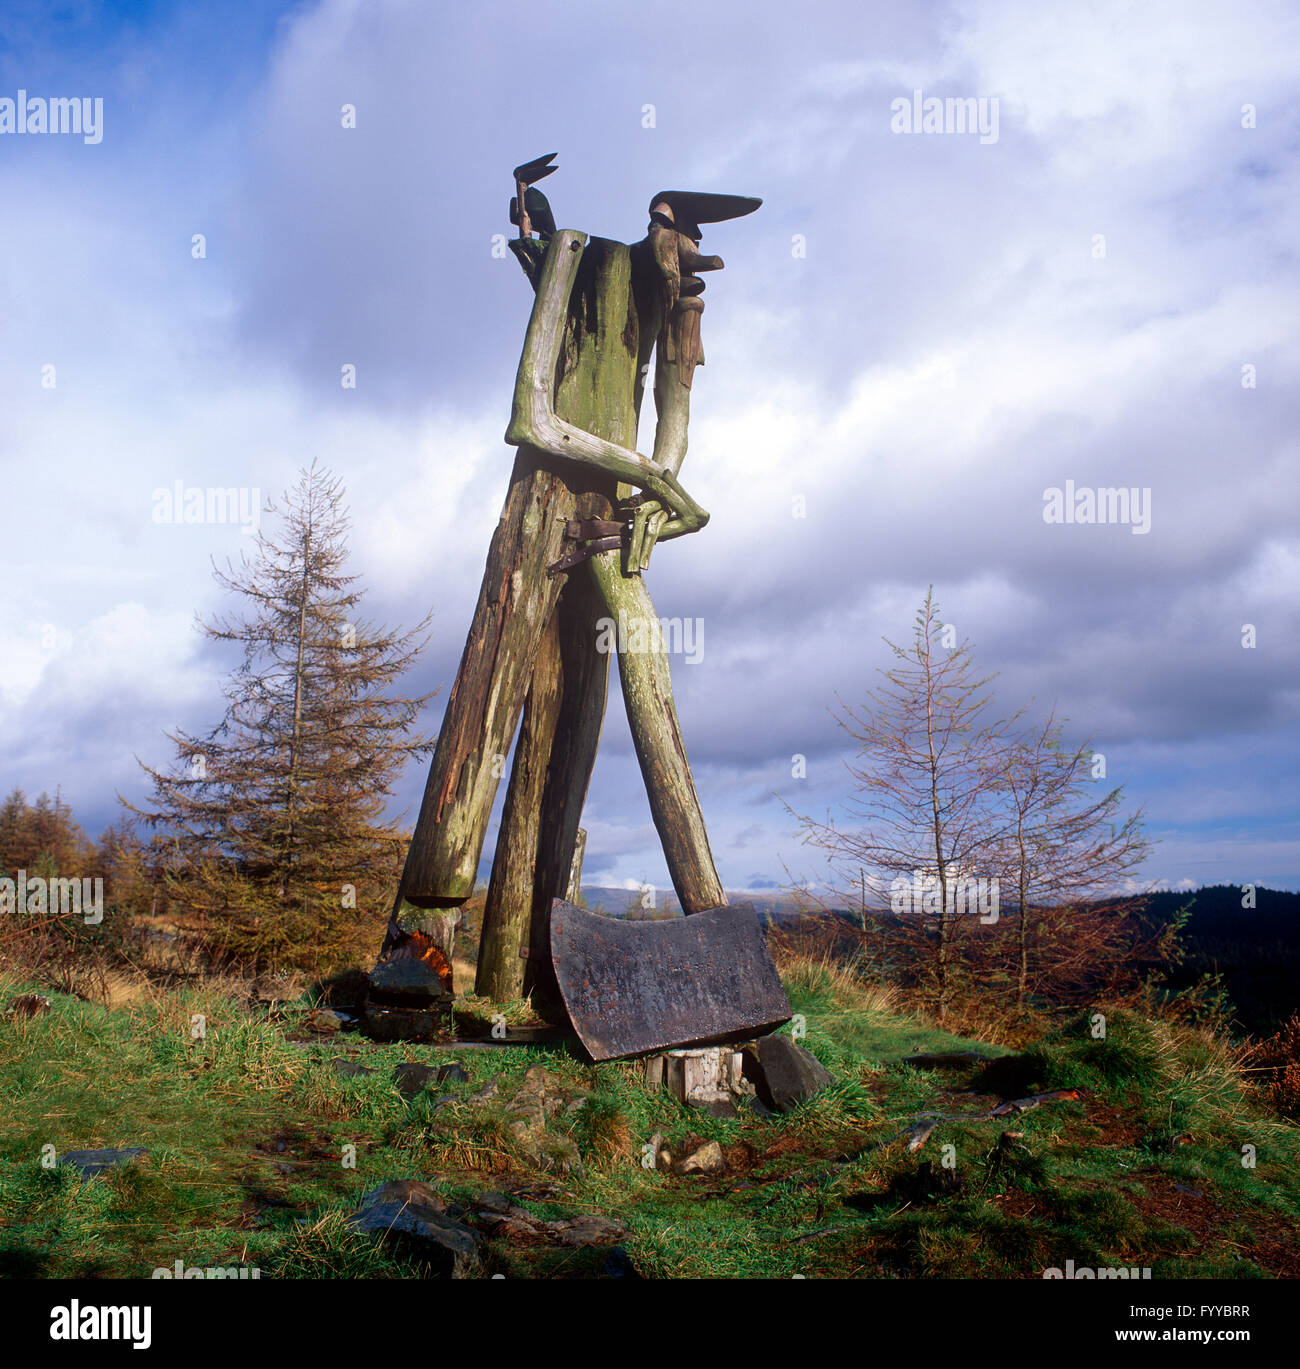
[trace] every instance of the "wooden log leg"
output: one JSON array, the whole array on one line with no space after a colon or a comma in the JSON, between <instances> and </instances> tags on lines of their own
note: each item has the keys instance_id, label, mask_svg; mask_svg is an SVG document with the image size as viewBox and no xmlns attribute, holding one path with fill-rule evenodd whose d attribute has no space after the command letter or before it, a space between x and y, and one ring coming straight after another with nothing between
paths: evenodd
<instances>
[{"instance_id":1,"label":"wooden log leg","mask_svg":"<svg viewBox=\"0 0 1300 1369\"><path fill-rule=\"evenodd\" d=\"M559 604L559 645L563 680L542 806L534 879L529 951L524 983L539 1013L563 1021L563 1013L550 964L549 927L551 900L567 893L582 813L599 744L607 700L609 659L595 650L598 619L603 611L603 603L585 566L570 576Z\"/></svg>"},{"instance_id":2,"label":"wooden log leg","mask_svg":"<svg viewBox=\"0 0 1300 1369\"><path fill-rule=\"evenodd\" d=\"M725 904L727 900L715 867L672 696L667 651L658 631L658 619L648 592L640 575L623 575L618 551L594 556L589 563L608 618L618 625L621 616L629 628L627 646L647 648L619 650L619 665L622 688L633 739L655 823L662 842L674 888L684 911L689 914ZM636 630L639 624L645 636L644 643L637 641Z\"/></svg>"},{"instance_id":3,"label":"wooden log leg","mask_svg":"<svg viewBox=\"0 0 1300 1369\"><path fill-rule=\"evenodd\" d=\"M524 710L500 826L484 913L475 987L476 994L502 1003L523 997L525 964L521 951L528 948L542 801L558 714L561 684L558 609L551 618L539 646L528 697Z\"/></svg>"},{"instance_id":4,"label":"wooden log leg","mask_svg":"<svg viewBox=\"0 0 1300 1369\"><path fill-rule=\"evenodd\" d=\"M584 566L566 585L539 649L507 791L484 916L475 992L496 1001L508 1001L531 993L540 1012L556 1005L548 966L550 900L568 893L581 815L595 760L607 698L609 658L593 650L602 603ZM528 950L527 964L519 953Z\"/></svg>"},{"instance_id":5,"label":"wooden log leg","mask_svg":"<svg viewBox=\"0 0 1300 1369\"><path fill-rule=\"evenodd\" d=\"M501 771L500 757L508 753L533 672L538 647L557 600L561 584L546 574L546 567L561 554L565 520L574 513L575 496L562 478L540 467L532 450L521 450L499 526L493 538L473 620L440 732L385 948L404 930L403 899L418 909L455 907L473 893L482 846Z\"/></svg>"}]
</instances>

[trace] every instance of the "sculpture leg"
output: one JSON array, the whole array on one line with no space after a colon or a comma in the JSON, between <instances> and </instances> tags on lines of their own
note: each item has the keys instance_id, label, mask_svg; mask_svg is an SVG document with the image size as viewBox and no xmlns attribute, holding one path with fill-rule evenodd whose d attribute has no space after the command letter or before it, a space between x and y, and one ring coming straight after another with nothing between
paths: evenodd
<instances>
[{"instance_id":1,"label":"sculpture leg","mask_svg":"<svg viewBox=\"0 0 1300 1369\"><path fill-rule=\"evenodd\" d=\"M561 685L558 605L540 642L514 756L511 776L503 809L484 912L475 985L475 993L502 1003L523 997L525 965L521 953L528 945L542 800L558 714Z\"/></svg>"},{"instance_id":2,"label":"sculpture leg","mask_svg":"<svg viewBox=\"0 0 1300 1369\"><path fill-rule=\"evenodd\" d=\"M582 811L596 755L607 697L609 659L593 650L602 604L585 567L568 579L538 655L505 802L485 911L475 992L500 1002L530 994L541 1011L553 1000L547 964L550 900L566 893Z\"/></svg>"},{"instance_id":3,"label":"sculpture leg","mask_svg":"<svg viewBox=\"0 0 1300 1369\"><path fill-rule=\"evenodd\" d=\"M619 650L619 667L623 693L634 744L655 823L662 842L674 888L685 913L694 913L725 904L725 895L715 867L672 696L667 648L657 632L658 620L648 591L640 575L624 575L618 551L595 555L589 563L607 615L617 624L621 612L626 623L646 625L646 650Z\"/></svg>"},{"instance_id":4,"label":"sculpture leg","mask_svg":"<svg viewBox=\"0 0 1300 1369\"><path fill-rule=\"evenodd\" d=\"M456 680L450 695L384 948L385 955L407 930L423 930L422 919L403 910L404 901L418 909L453 909L473 893L482 846L503 764L522 710L542 637L562 587L545 570L561 553L565 522L574 512L575 496L562 477L542 468L536 454L525 448L519 453L502 517L492 541L475 611Z\"/></svg>"}]
</instances>

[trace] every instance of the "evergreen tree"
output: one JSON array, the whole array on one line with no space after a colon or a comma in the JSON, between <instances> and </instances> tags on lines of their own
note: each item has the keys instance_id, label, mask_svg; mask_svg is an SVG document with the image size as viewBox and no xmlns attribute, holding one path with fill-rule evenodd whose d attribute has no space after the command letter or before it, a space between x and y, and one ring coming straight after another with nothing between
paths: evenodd
<instances>
[{"instance_id":1,"label":"evergreen tree","mask_svg":"<svg viewBox=\"0 0 1300 1369\"><path fill-rule=\"evenodd\" d=\"M420 653L428 618L407 633L387 630L360 619L357 576L345 574L348 523L340 480L312 465L285 500L276 537L259 533L255 558L213 573L222 586L243 601L243 612L200 624L208 639L240 646L243 659L223 687L228 706L222 721L205 736L169 732L178 757L169 773L143 766L154 784L154 810L132 809L165 834L174 861L172 905L196 913L210 948L221 958L259 967L295 967L319 971L367 950L380 932L398 879L404 834L384 818L385 803L408 756L428 752L429 740L411 734L415 719L430 696L397 698L390 691Z\"/></svg>"}]
</instances>

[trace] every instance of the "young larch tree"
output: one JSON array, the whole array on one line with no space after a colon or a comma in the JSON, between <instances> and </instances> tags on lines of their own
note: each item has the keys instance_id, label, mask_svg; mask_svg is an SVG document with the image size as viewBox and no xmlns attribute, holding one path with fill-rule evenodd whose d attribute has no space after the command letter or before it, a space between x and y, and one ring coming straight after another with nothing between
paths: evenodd
<instances>
[{"instance_id":1,"label":"young larch tree","mask_svg":"<svg viewBox=\"0 0 1300 1369\"><path fill-rule=\"evenodd\" d=\"M871 874L913 882L918 875L937 890L920 908L910 908L900 922L902 936L918 950L934 996L937 1017L942 1021L953 999L960 967L960 940L972 919L958 897L966 881L994 873L989 866L1005 821L998 802L1000 763L1013 720L992 718L986 688L993 676L977 677L967 641L950 640L931 589L917 613L912 642L905 648L885 639L897 662L861 707L842 704L836 720L857 744L856 759L845 761L856 790L843 807L864 826L850 831L829 817L824 822L800 816L802 840L819 849L843 879L845 891Z\"/></svg>"}]
</instances>

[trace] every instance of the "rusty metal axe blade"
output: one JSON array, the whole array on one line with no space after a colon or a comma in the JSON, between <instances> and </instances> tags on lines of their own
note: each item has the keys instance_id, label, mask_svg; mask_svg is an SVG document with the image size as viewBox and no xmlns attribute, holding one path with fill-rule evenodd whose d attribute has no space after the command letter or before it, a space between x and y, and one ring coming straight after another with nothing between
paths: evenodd
<instances>
[{"instance_id":1,"label":"rusty metal axe blade","mask_svg":"<svg viewBox=\"0 0 1300 1369\"><path fill-rule=\"evenodd\" d=\"M595 1062L688 1046L719 1044L757 1037L790 1019L792 1012L752 905L723 906L685 917L655 921L633 920L593 914L557 898L552 903L550 927L552 966L563 1003L580 1042Z\"/></svg>"}]
</instances>

